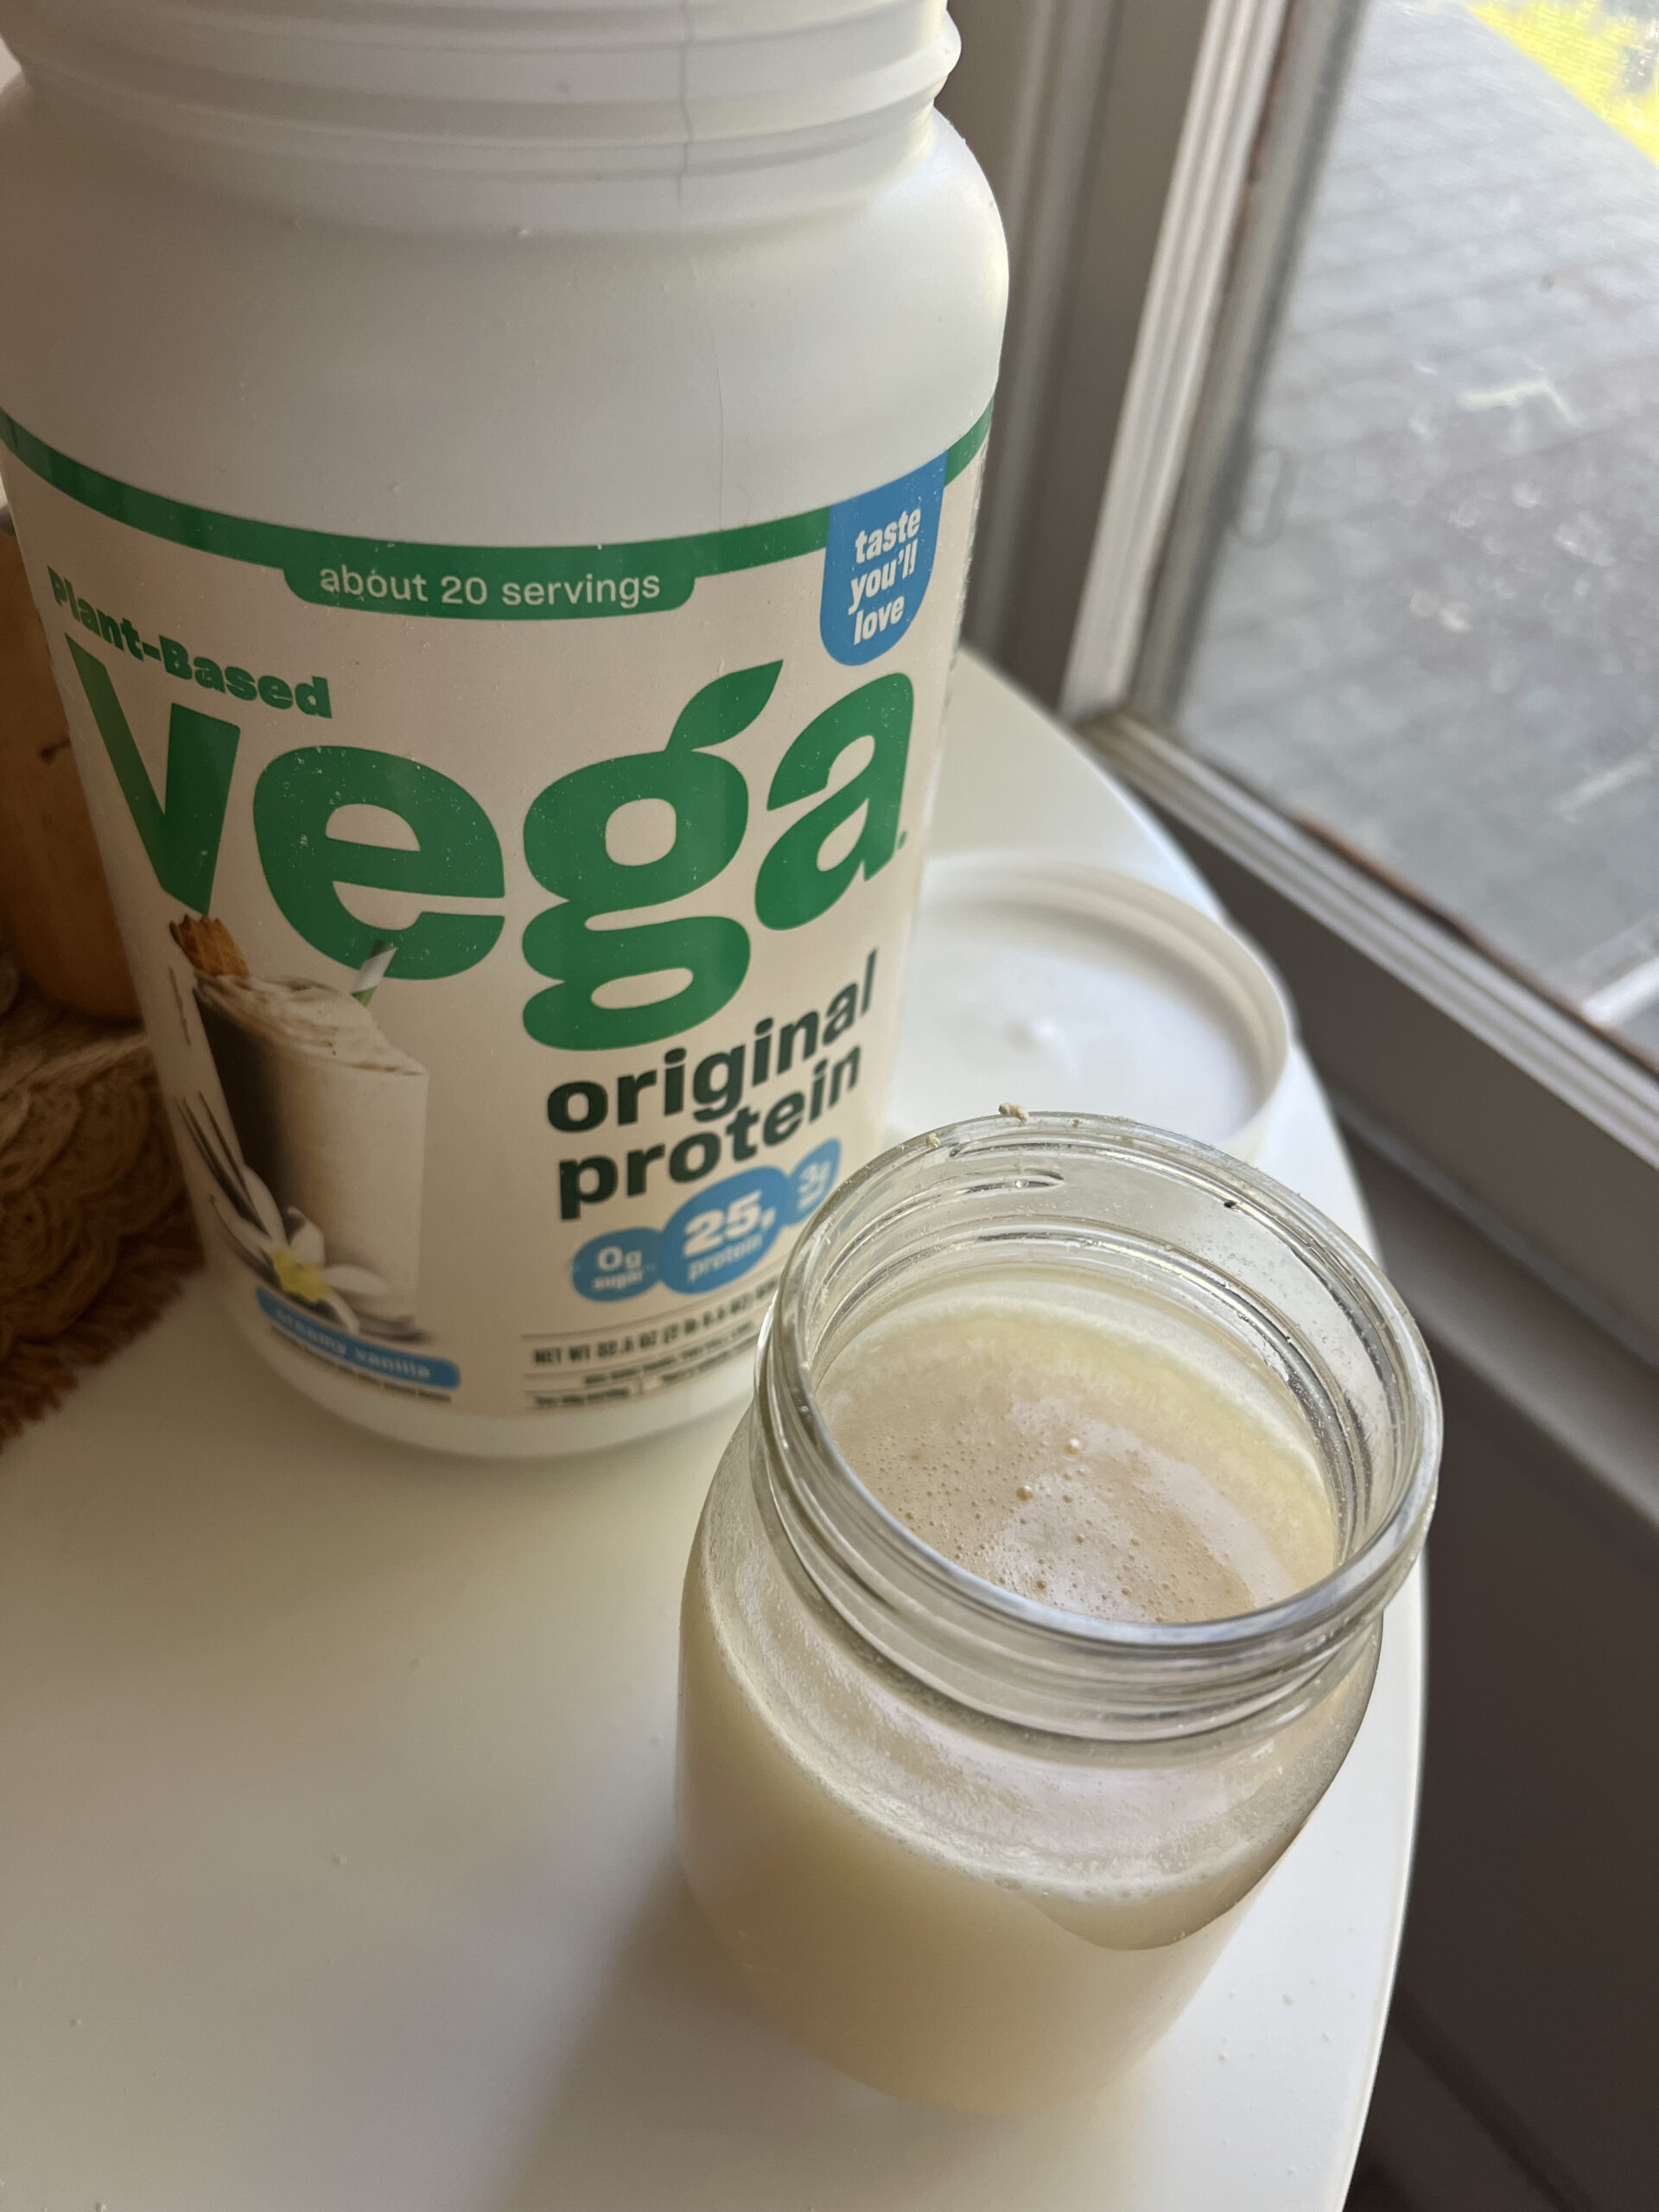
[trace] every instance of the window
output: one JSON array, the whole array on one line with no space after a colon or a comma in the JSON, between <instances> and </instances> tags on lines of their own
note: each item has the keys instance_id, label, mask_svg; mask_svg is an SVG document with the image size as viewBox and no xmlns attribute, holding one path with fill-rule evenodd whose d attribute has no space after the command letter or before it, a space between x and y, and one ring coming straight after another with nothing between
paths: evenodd
<instances>
[{"instance_id":1,"label":"window","mask_svg":"<svg viewBox=\"0 0 1659 2212\"><path fill-rule=\"evenodd\" d=\"M1518 972L1659 1071L1659 3L1608 8L1510 0L1473 7L1372 0L1255 402L1238 425L1233 513L1217 541L1173 704L1173 727L1207 757L1395 880Z\"/></svg>"},{"instance_id":2,"label":"window","mask_svg":"<svg viewBox=\"0 0 1659 2212\"><path fill-rule=\"evenodd\" d=\"M1011 194L1017 300L1059 299L1058 311L1017 319L1004 384L1026 453L990 484L969 634L1040 695L1057 700L1189 835L1233 908L1287 969L1319 1065L1351 1119L1646 1359L1659 1351L1659 0L1020 0L1033 29L1023 52L1003 22L997 83L965 86L964 121L999 93L1032 143L1029 178ZM1077 69L1041 63L1090 25L1102 38L1089 133L1077 126ZM1071 148L1071 229L1040 211L1052 142Z\"/></svg>"}]
</instances>

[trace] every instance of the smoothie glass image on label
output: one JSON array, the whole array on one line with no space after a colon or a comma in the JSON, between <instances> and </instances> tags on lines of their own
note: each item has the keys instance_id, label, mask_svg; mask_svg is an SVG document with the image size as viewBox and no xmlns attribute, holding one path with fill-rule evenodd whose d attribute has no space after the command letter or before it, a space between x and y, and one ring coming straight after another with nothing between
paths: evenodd
<instances>
[{"instance_id":1,"label":"smoothie glass image on label","mask_svg":"<svg viewBox=\"0 0 1659 2212\"><path fill-rule=\"evenodd\" d=\"M1342 1764L1367 1708L1389 1601L1416 1560L1433 1503L1441 1427L1433 1373L1409 1315L1372 1262L1329 1221L1255 1170L1198 1143L1122 1122L1037 1115L953 1127L885 1155L839 1190L791 1254L763 1340L757 1397L716 1473L689 1567L683 1601L677 1820L689 1885L756 1999L806 2045L852 2076L895 2094L976 2112L1035 2110L1086 2093L1131 2065L1180 2015Z\"/></svg>"},{"instance_id":2,"label":"smoothie glass image on label","mask_svg":"<svg viewBox=\"0 0 1659 2212\"><path fill-rule=\"evenodd\" d=\"M104 480L10 424L8 474L60 665L69 715L210 1255L238 1319L252 1337L362 1388L485 1414L671 1409L688 1383L741 1389L759 1320L792 1236L879 1141L985 424L922 469L836 508L692 542L454 555L415 544L358 545L197 514ZM475 702L491 701L493 742L474 742Z\"/></svg>"}]
</instances>

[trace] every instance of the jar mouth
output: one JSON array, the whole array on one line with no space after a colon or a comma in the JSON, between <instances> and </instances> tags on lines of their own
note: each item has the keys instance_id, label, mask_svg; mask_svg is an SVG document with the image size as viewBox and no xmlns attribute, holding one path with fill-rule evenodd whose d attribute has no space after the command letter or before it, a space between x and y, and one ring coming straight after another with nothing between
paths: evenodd
<instances>
[{"instance_id":1,"label":"jar mouth","mask_svg":"<svg viewBox=\"0 0 1659 2212\"><path fill-rule=\"evenodd\" d=\"M1336 1660L1344 1667L1419 1554L1435 1496L1441 1428L1438 1389L1426 1346L1402 1302L1373 1261L1332 1221L1269 1177L1210 1146L1122 1120L1036 1112L955 1124L884 1154L847 1182L804 1231L789 1259L760 1345L756 1412L777 1510L802 1566L823 1598L887 1659L959 1702L1016 1723L1087 1736L1193 1732L1308 1695ZM1314 1427L1338 1509L1340 1558L1329 1573L1269 1606L1213 1620L1142 1624L1068 1611L985 1580L931 1547L874 1496L842 1454L814 1389L826 1358L855 1338L857 1313L901 1306L906 1262L953 1208L957 1221L942 1233L955 1260L1046 1257L1083 1263L1104 1253L1167 1273L1192 1299L1228 1300L1290 1367L1304 1408L1319 1400ZM1150 1195L1205 1236L1148 1233ZM1278 1256L1284 1264L1249 1280L1227 1268L1234 1261ZM1123 1187L1122 1207L1100 1202L1107 1185Z\"/></svg>"}]
</instances>

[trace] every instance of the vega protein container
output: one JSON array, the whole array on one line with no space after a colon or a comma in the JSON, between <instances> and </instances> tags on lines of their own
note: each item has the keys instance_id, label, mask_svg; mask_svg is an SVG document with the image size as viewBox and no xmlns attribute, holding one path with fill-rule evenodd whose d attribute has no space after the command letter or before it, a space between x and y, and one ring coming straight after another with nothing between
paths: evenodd
<instances>
[{"instance_id":1,"label":"vega protein container","mask_svg":"<svg viewBox=\"0 0 1659 2212\"><path fill-rule=\"evenodd\" d=\"M268 1362L312 1398L383 1433L454 1450L514 1453L587 1448L675 1424L743 1391L759 1321L792 1236L879 1140L1005 305L1004 245L985 181L931 101L957 52L942 0L0 0L0 29L25 73L0 105L0 461L213 1268L238 1325Z\"/></svg>"}]
</instances>

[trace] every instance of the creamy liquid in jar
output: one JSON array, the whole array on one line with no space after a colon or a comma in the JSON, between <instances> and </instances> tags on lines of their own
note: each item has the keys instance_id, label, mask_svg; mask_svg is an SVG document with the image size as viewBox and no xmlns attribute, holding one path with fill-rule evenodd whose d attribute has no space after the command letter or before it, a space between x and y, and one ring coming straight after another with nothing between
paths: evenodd
<instances>
[{"instance_id":1,"label":"creamy liquid in jar","mask_svg":"<svg viewBox=\"0 0 1659 2212\"><path fill-rule=\"evenodd\" d=\"M1173 2021L1227 1940L1243 1900L1316 1803L1357 1728L1370 1680L1366 1666L1290 1726L1196 1770L1136 1756L1113 1763L1046 1735L1029 1754L1016 1731L982 1729L935 1700L936 1726L835 1637L798 1631L755 1568L729 1555L745 1539L718 1510L718 1483L688 1580L682 1699L681 1831L690 1884L756 1993L796 2034L847 2072L897 2092L975 2110L1029 2109L1077 2094L1121 2070ZM1191 1622L1257 1611L1320 1579L1338 1561L1338 1517L1312 1437L1285 1389L1240 1347L1192 1317L1135 1295L1033 1274L914 1303L856 1338L817 1382L818 1402L839 1450L868 1489L926 1543L974 1574L1048 1607L1115 1621Z\"/></svg>"}]
</instances>

